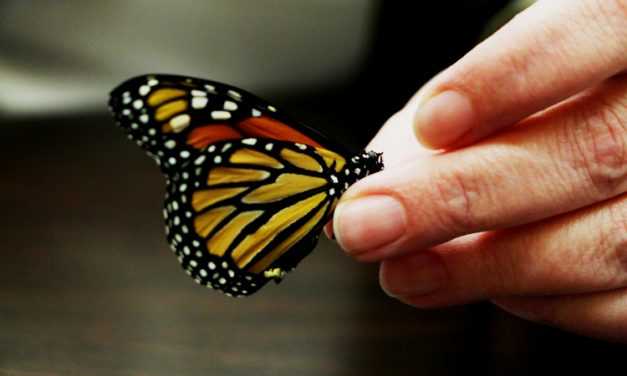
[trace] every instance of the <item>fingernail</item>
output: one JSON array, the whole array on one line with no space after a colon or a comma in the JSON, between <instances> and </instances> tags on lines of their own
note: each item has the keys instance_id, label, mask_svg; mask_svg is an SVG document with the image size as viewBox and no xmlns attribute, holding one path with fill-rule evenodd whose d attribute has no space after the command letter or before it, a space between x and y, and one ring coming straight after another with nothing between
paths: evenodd
<instances>
[{"instance_id":1,"label":"fingernail","mask_svg":"<svg viewBox=\"0 0 627 376\"><path fill-rule=\"evenodd\" d=\"M323 228L323 230L325 234L331 241L336 242L336 238L334 233L333 230L333 218L331 218L330 222L327 223Z\"/></svg>"},{"instance_id":2,"label":"fingernail","mask_svg":"<svg viewBox=\"0 0 627 376\"><path fill-rule=\"evenodd\" d=\"M445 271L439 258L432 254L422 253L400 259L387 261L383 265L381 272L381 287L387 294L393 297L399 297L422 296L435 293L443 287L445 278Z\"/></svg>"},{"instance_id":3,"label":"fingernail","mask_svg":"<svg viewBox=\"0 0 627 376\"><path fill-rule=\"evenodd\" d=\"M375 249L392 242L404 234L406 226L406 217L404 208L397 200L389 196L375 195L356 199L341 204L335 209L333 231L338 242L345 250L361 252Z\"/></svg>"},{"instance_id":4,"label":"fingernail","mask_svg":"<svg viewBox=\"0 0 627 376\"><path fill-rule=\"evenodd\" d=\"M437 149L451 145L458 141L475 127L475 116L472 104L466 96L456 91L451 90L447 90L430 97L428 94L419 106L414 118L414 129L417 137L420 143L430 148Z\"/></svg>"}]
</instances>

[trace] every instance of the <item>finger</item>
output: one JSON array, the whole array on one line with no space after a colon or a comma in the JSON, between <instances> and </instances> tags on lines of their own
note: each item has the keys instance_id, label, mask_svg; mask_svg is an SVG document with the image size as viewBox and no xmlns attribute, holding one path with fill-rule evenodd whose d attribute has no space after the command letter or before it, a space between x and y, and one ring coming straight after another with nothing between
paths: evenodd
<instances>
[{"instance_id":1,"label":"finger","mask_svg":"<svg viewBox=\"0 0 627 376\"><path fill-rule=\"evenodd\" d=\"M379 131L367 147L367 150L373 150L382 153L382 157L384 166L392 166L434 154L434 151L427 149L418 143L411 130L407 125L411 123L412 112L405 108L392 116Z\"/></svg>"},{"instance_id":2,"label":"finger","mask_svg":"<svg viewBox=\"0 0 627 376\"><path fill-rule=\"evenodd\" d=\"M425 89L430 85L428 83L407 102L403 108L388 119L368 145L366 149L376 151L382 153L382 158L385 166L391 166L399 164L403 162L436 154L433 150L426 148L418 142L414 135L413 130L407 125L412 123L414 114L418 106L425 94ZM434 79L438 77L437 74Z\"/></svg>"},{"instance_id":3,"label":"finger","mask_svg":"<svg viewBox=\"0 0 627 376\"><path fill-rule=\"evenodd\" d=\"M332 218L324 225L323 230L323 232L328 239L335 242L335 235L333 234L332 225L333 218Z\"/></svg>"},{"instance_id":4,"label":"finger","mask_svg":"<svg viewBox=\"0 0 627 376\"><path fill-rule=\"evenodd\" d=\"M415 117L414 126L417 136L423 144L434 149L466 144L492 133L499 128L513 124L526 117L561 101L607 78L627 69L627 50L624 45L627 38L627 8L623 1L559 0L538 1L436 78L431 84Z\"/></svg>"},{"instance_id":5,"label":"finger","mask_svg":"<svg viewBox=\"0 0 627 376\"><path fill-rule=\"evenodd\" d=\"M627 194L600 204L572 213L522 227L482 234L469 239L439 246L382 262L380 274L381 285L388 294L396 297L409 304L420 307L436 307L511 296L540 296L578 294L603 291L627 287Z\"/></svg>"},{"instance_id":6,"label":"finger","mask_svg":"<svg viewBox=\"0 0 627 376\"><path fill-rule=\"evenodd\" d=\"M414 160L434 154L434 151L425 148L419 144L413 135L412 130L406 125L411 123L411 118L417 103L418 97L421 93L417 93L403 109L392 116L382 127L367 147L366 150L373 150L382 154L384 166L393 166L408 161ZM331 218L324 228L325 235L332 241L336 241L333 231L333 221Z\"/></svg>"},{"instance_id":7,"label":"finger","mask_svg":"<svg viewBox=\"0 0 627 376\"><path fill-rule=\"evenodd\" d=\"M389 167L381 172L357 182L344 194L334 214L334 233L341 246L350 254L361 260L375 261L438 244L465 234L528 223L583 207L616 196L627 190L627 75L607 81L598 87L543 114L529 119L519 126L470 147Z\"/></svg>"},{"instance_id":8,"label":"finger","mask_svg":"<svg viewBox=\"0 0 627 376\"><path fill-rule=\"evenodd\" d=\"M513 314L531 321L557 327L580 334L605 340L621 342L627 342L627 288L589 294L552 297L521 297L500 299L493 301L496 305Z\"/></svg>"}]
</instances>

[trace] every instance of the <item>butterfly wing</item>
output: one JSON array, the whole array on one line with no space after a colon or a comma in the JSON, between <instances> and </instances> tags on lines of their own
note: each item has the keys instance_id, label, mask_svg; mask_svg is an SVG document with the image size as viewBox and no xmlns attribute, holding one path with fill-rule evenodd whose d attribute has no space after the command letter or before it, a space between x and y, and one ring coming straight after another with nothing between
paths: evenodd
<instances>
[{"instance_id":1,"label":"butterfly wing","mask_svg":"<svg viewBox=\"0 0 627 376\"><path fill-rule=\"evenodd\" d=\"M208 80L170 75L148 75L134 78L121 85L111 93L110 107L118 125L155 160L166 176L167 190L164 213L168 241L185 269L197 282L235 296L252 294L270 280L278 281L313 249L323 226L328 220L341 193L356 180L382 168L379 154L364 153L350 157L343 147L261 99L241 89Z\"/></svg>"},{"instance_id":2,"label":"butterfly wing","mask_svg":"<svg viewBox=\"0 0 627 376\"><path fill-rule=\"evenodd\" d=\"M236 141L225 141L213 144L172 179L166 203L165 213L168 238L184 267L197 282L233 295L249 295L271 279L279 280L314 248L323 225L327 221L344 185L344 179L339 174L346 163L343 157L331 151L302 144L275 140L250 138Z\"/></svg>"},{"instance_id":3,"label":"butterfly wing","mask_svg":"<svg viewBox=\"0 0 627 376\"><path fill-rule=\"evenodd\" d=\"M128 80L111 92L110 107L116 121L127 133L129 138L133 139L153 157L165 173L175 170L188 159L195 157L202 150L212 144L222 141L249 138L261 138L288 141L335 151L341 155L349 155L346 149L315 130L261 99L243 90L217 82L202 79L171 75L145 75Z\"/></svg>"}]
</instances>

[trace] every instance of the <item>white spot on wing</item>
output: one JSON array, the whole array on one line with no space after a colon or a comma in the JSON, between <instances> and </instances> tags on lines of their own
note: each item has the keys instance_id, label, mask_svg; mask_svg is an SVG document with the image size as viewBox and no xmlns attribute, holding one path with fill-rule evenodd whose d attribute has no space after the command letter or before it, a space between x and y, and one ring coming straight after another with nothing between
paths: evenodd
<instances>
[{"instance_id":1,"label":"white spot on wing","mask_svg":"<svg viewBox=\"0 0 627 376\"><path fill-rule=\"evenodd\" d=\"M164 143L165 147L169 149L173 149L176 145L176 141L174 140L169 140Z\"/></svg>"},{"instance_id":2,"label":"white spot on wing","mask_svg":"<svg viewBox=\"0 0 627 376\"><path fill-rule=\"evenodd\" d=\"M257 143L257 139L251 138L246 138L248 139L243 139L240 141L244 144L253 146L254 145Z\"/></svg>"},{"instance_id":3,"label":"white spot on wing","mask_svg":"<svg viewBox=\"0 0 627 376\"><path fill-rule=\"evenodd\" d=\"M133 101L133 107L137 110L141 109L143 106L143 101L140 99L135 99L137 100Z\"/></svg>"},{"instance_id":4,"label":"white spot on wing","mask_svg":"<svg viewBox=\"0 0 627 376\"><path fill-rule=\"evenodd\" d=\"M146 85L141 85L138 91L141 96L143 96L147 95L150 91L151 90L150 86Z\"/></svg>"},{"instance_id":5,"label":"white spot on wing","mask_svg":"<svg viewBox=\"0 0 627 376\"><path fill-rule=\"evenodd\" d=\"M237 110L238 107L236 103L231 101L225 101L223 106L224 110L230 111L234 111Z\"/></svg>"},{"instance_id":6,"label":"white spot on wing","mask_svg":"<svg viewBox=\"0 0 627 376\"><path fill-rule=\"evenodd\" d=\"M228 96L236 100L241 101L241 94L233 90L228 90L227 93Z\"/></svg>"},{"instance_id":7,"label":"white spot on wing","mask_svg":"<svg viewBox=\"0 0 627 376\"><path fill-rule=\"evenodd\" d=\"M215 120L226 120L230 118L231 116L231 114L227 111L212 111L211 113L211 117Z\"/></svg>"},{"instance_id":8,"label":"white spot on wing","mask_svg":"<svg viewBox=\"0 0 627 376\"><path fill-rule=\"evenodd\" d=\"M192 108L196 109L200 109L205 108L208 102L208 98L206 97L193 97L191 103Z\"/></svg>"},{"instance_id":9,"label":"white spot on wing","mask_svg":"<svg viewBox=\"0 0 627 376\"><path fill-rule=\"evenodd\" d=\"M195 165L199 165L203 163L205 161L206 157L203 155L202 155L198 157L194 162Z\"/></svg>"}]
</instances>

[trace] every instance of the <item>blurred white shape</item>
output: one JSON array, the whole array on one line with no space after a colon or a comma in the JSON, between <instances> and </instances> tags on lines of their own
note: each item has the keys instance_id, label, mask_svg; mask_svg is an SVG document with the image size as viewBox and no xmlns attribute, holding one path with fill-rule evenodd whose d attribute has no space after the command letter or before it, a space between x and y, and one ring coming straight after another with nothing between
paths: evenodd
<instances>
[{"instance_id":1,"label":"blurred white shape","mask_svg":"<svg viewBox=\"0 0 627 376\"><path fill-rule=\"evenodd\" d=\"M377 4L375 0L271 0L239 1L235 0L185 1L164 0L96 1L60 0L52 2L41 0L5 0L0 5L0 111L5 115L62 113L103 109L110 89L127 78L142 73L177 73L223 81L252 91L275 92L281 91L296 92L340 84L354 77L363 62L371 33Z\"/></svg>"}]
</instances>

